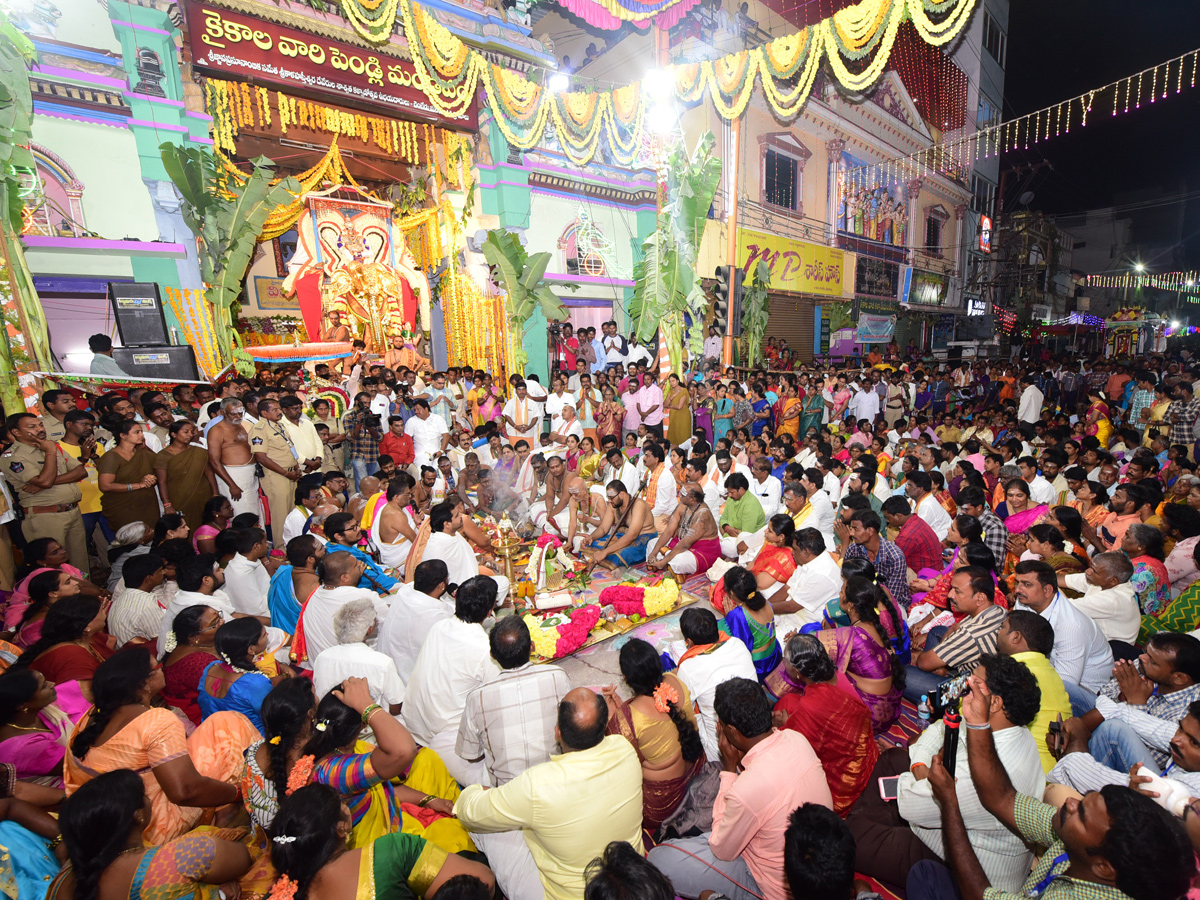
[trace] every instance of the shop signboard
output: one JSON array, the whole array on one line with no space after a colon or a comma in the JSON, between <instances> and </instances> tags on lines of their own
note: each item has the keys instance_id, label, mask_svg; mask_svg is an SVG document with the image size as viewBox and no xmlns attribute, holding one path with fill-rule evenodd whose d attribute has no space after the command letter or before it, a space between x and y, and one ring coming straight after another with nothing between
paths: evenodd
<instances>
[{"instance_id":1,"label":"shop signboard","mask_svg":"<svg viewBox=\"0 0 1200 900\"><path fill-rule=\"evenodd\" d=\"M835 297L842 297L845 262L845 252L840 249L746 229L738 229L738 263L744 272L751 272L760 260L766 262L772 273L771 289Z\"/></svg>"},{"instance_id":2,"label":"shop signboard","mask_svg":"<svg viewBox=\"0 0 1200 900\"><path fill-rule=\"evenodd\" d=\"M980 216L979 235L979 249L985 253L991 253L993 225L991 218L985 215Z\"/></svg>"},{"instance_id":3,"label":"shop signboard","mask_svg":"<svg viewBox=\"0 0 1200 900\"><path fill-rule=\"evenodd\" d=\"M456 119L442 115L427 97L422 77L409 61L194 0L186 0L186 20L194 64L206 72L245 81L329 97L375 111L437 123L444 127L475 131L478 127L478 98Z\"/></svg>"},{"instance_id":4,"label":"shop signboard","mask_svg":"<svg viewBox=\"0 0 1200 900\"><path fill-rule=\"evenodd\" d=\"M901 303L924 307L943 307L947 301L949 281L945 275L911 267L905 267L901 290Z\"/></svg>"}]
</instances>

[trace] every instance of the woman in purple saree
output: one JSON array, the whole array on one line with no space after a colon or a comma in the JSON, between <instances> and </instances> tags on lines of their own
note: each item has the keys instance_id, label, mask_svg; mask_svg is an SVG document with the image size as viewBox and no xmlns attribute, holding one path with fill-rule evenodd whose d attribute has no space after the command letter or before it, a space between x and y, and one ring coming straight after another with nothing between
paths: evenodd
<instances>
[{"instance_id":1,"label":"woman in purple saree","mask_svg":"<svg viewBox=\"0 0 1200 900\"><path fill-rule=\"evenodd\" d=\"M888 730L898 718L904 681L904 667L897 657L893 643L887 639L887 630L880 620L880 611L890 617L895 618L894 608L880 588L866 579L855 576L846 579L842 592L841 607L852 623L848 626L823 630L816 633L840 672L845 672L853 683L858 694L871 713L873 731L877 735ZM892 630L898 634L907 634L902 622L892 621Z\"/></svg>"}]
</instances>

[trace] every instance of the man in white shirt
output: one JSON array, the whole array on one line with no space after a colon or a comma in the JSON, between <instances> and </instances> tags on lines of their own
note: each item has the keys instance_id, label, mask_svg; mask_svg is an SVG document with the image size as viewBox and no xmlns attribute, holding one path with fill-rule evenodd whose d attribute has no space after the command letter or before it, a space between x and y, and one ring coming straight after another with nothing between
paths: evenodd
<instances>
[{"instance_id":1,"label":"man in white shirt","mask_svg":"<svg viewBox=\"0 0 1200 900\"><path fill-rule=\"evenodd\" d=\"M620 480L631 495L636 494L640 483L635 466L631 463L619 449L613 448L606 455L606 462L600 482L592 486L590 490L604 497L606 490L606 485L613 480Z\"/></svg>"},{"instance_id":2,"label":"man in white shirt","mask_svg":"<svg viewBox=\"0 0 1200 900\"><path fill-rule=\"evenodd\" d=\"M388 607L375 591L357 587L366 565L353 554L348 552L327 553L320 568L323 575L321 585L306 602L301 613L298 630L303 632L308 659L300 661L310 668L323 651L340 643L334 629L334 616L340 608L351 601L363 599L371 602L380 621L387 616Z\"/></svg>"},{"instance_id":3,"label":"man in white shirt","mask_svg":"<svg viewBox=\"0 0 1200 900\"><path fill-rule=\"evenodd\" d=\"M1113 656L1106 638L1095 622L1059 592L1057 572L1049 564L1040 560L1025 560L1016 565L1015 601L1013 609L1033 610L1052 624L1055 637L1050 659L1074 702L1080 690L1093 695L1108 682L1114 665Z\"/></svg>"},{"instance_id":4,"label":"man in white shirt","mask_svg":"<svg viewBox=\"0 0 1200 900\"><path fill-rule=\"evenodd\" d=\"M501 671L491 656L487 635L481 623L492 614L498 594L496 582L488 576L476 576L458 587L455 600L455 615L435 623L428 633L411 675L402 718L418 743L435 751L455 779L462 784L486 783L487 775L482 761L471 762L458 756L455 750L459 727L468 695L472 690L497 678Z\"/></svg>"},{"instance_id":5,"label":"man in white shirt","mask_svg":"<svg viewBox=\"0 0 1200 900\"><path fill-rule=\"evenodd\" d=\"M336 644L321 651L313 663L313 684L315 696L321 698L350 677L365 677L373 700L395 716L399 715L405 695L405 685L398 674L395 664L390 657L369 646L368 641L374 637L379 622L373 599L361 598L346 603L335 611L332 621Z\"/></svg>"},{"instance_id":6,"label":"man in white shirt","mask_svg":"<svg viewBox=\"0 0 1200 900\"><path fill-rule=\"evenodd\" d=\"M617 334L616 323L611 321L603 324L602 329L603 335L602 342L605 352L605 358L608 366L624 365L628 358L628 344L624 337Z\"/></svg>"},{"instance_id":7,"label":"man in white shirt","mask_svg":"<svg viewBox=\"0 0 1200 900\"><path fill-rule=\"evenodd\" d=\"M845 822L859 847L887 848L886 852L859 853L856 869L864 874L893 884L906 882L910 866L922 857L924 848L945 859L941 806L935 799L928 776L932 758L944 749L945 725L940 720L927 728L905 753L894 750L881 757L874 772L889 775L902 764L895 805L865 795L851 810ZM1037 717L1040 696L1036 679L1024 664L1008 656L989 655L972 673L986 683L996 701L991 703L987 723L995 741L994 751L1014 791L1040 799L1046 782L1036 741L1027 726ZM969 839L993 892L1018 895L1032 864L1032 855L1026 844L983 806L973 783L965 733L958 743L955 758L958 803ZM897 823L892 813L898 812L903 821Z\"/></svg>"},{"instance_id":8,"label":"man in white shirt","mask_svg":"<svg viewBox=\"0 0 1200 900\"><path fill-rule=\"evenodd\" d=\"M645 496L641 498L651 506L657 533L662 534L666 528L667 521L674 512L678 504L678 487L674 474L665 466L665 456L661 445L652 440L647 442L643 452L643 459L647 471ZM636 490L627 485L630 490Z\"/></svg>"},{"instance_id":9,"label":"man in white shirt","mask_svg":"<svg viewBox=\"0 0 1200 900\"><path fill-rule=\"evenodd\" d=\"M393 660L400 678L406 682L410 681L413 668L426 637L435 623L455 614L453 602L442 599L448 585L448 574L445 562L439 559L429 559L417 565L412 583L401 585L393 596L391 605L380 626L375 648L386 654Z\"/></svg>"},{"instance_id":10,"label":"man in white shirt","mask_svg":"<svg viewBox=\"0 0 1200 900\"><path fill-rule=\"evenodd\" d=\"M442 417L431 414L428 401L417 399L414 403L414 415L410 418L405 427L406 433L413 439L414 465L418 467L426 465L433 465L436 458L447 451L449 444L449 431Z\"/></svg>"},{"instance_id":11,"label":"man in white shirt","mask_svg":"<svg viewBox=\"0 0 1200 900\"><path fill-rule=\"evenodd\" d=\"M723 344L719 328L714 325L709 327L709 336L705 341L703 347L703 354L706 364L713 363L719 363L722 354Z\"/></svg>"},{"instance_id":12,"label":"man in white shirt","mask_svg":"<svg viewBox=\"0 0 1200 900\"><path fill-rule=\"evenodd\" d=\"M946 539L952 522L951 517L932 494L932 480L926 472L918 470L909 474L905 484L905 492L912 501L916 515L927 523L941 541Z\"/></svg>"},{"instance_id":13,"label":"man in white shirt","mask_svg":"<svg viewBox=\"0 0 1200 900\"><path fill-rule=\"evenodd\" d=\"M578 441L582 441L584 434L584 429L576 414L575 406L571 403L566 403L562 407L558 416L552 419L550 438L555 444L557 449L565 453L567 449L567 438L573 434Z\"/></svg>"},{"instance_id":14,"label":"man in white shirt","mask_svg":"<svg viewBox=\"0 0 1200 900\"><path fill-rule=\"evenodd\" d=\"M308 484L298 483L295 489L295 498L296 504L285 518L283 526L281 547L285 548L292 539L301 535L305 525L312 514L322 502L324 496L320 486Z\"/></svg>"},{"instance_id":15,"label":"man in white shirt","mask_svg":"<svg viewBox=\"0 0 1200 900\"><path fill-rule=\"evenodd\" d=\"M135 556L127 562L123 571L125 590L113 600L108 616L108 630L120 646L138 637L150 640L157 640L162 611L153 592L164 580L163 559L153 552Z\"/></svg>"},{"instance_id":16,"label":"man in white shirt","mask_svg":"<svg viewBox=\"0 0 1200 900\"><path fill-rule=\"evenodd\" d=\"M807 468L800 483L806 489L808 502L813 507L812 518L805 523L820 532L831 547L835 528L836 513L834 507L834 501L824 490L825 480L818 468Z\"/></svg>"},{"instance_id":17,"label":"man in white shirt","mask_svg":"<svg viewBox=\"0 0 1200 900\"><path fill-rule=\"evenodd\" d=\"M1054 502L1056 495L1054 488L1048 480L1038 473L1037 460L1031 456L1022 456L1017 461L1022 474L1022 479L1028 485L1031 499L1034 505L1045 504L1049 505Z\"/></svg>"},{"instance_id":18,"label":"man in white shirt","mask_svg":"<svg viewBox=\"0 0 1200 900\"><path fill-rule=\"evenodd\" d=\"M503 407L502 414L509 440L514 444L521 439L527 440L531 447L535 447L540 425L540 406L529 395L527 382L519 381L515 386L514 393Z\"/></svg>"},{"instance_id":19,"label":"man in white shirt","mask_svg":"<svg viewBox=\"0 0 1200 900\"><path fill-rule=\"evenodd\" d=\"M225 573L226 589L235 611L252 616L269 618L270 614L267 600L271 573L262 561L268 558L269 550L264 531L260 528L251 528L235 533L235 544L237 553L227 565Z\"/></svg>"},{"instance_id":20,"label":"man in white shirt","mask_svg":"<svg viewBox=\"0 0 1200 900\"><path fill-rule=\"evenodd\" d=\"M792 536L792 554L797 567L784 586L777 592L769 596L776 613L776 631L783 635L796 631L805 625L822 621L827 602L839 597L842 585L842 576L840 566L827 549L826 540L817 529L810 527L797 530Z\"/></svg>"},{"instance_id":21,"label":"man in white shirt","mask_svg":"<svg viewBox=\"0 0 1200 900\"><path fill-rule=\"evenodd\" d=\"M768 520L780 510L782 494L782 484L778 478L772 475L772 466L770 460L764 456L754 461L750 483L750 490L759 500L765 516Z\"/></svg>"},{"instance_id":22,"label":"man in white shirt","mask_svg":"<svg viewBox=\"0 0 1200 900\"><path fill-rule=\"evenodd\" d=\"M285 395L279 401L283 414L280 423L291 440L296 452L298 461L306 473L319 469L324 457L324 446L312 420L304 414L302 401L294 395Z\"/></svg>"},{"instance_id":23,"label":"man in white shirt","mask_svg":"<svg viewBox=\"0 0 1200 900\"><path fill-rule=\"evenodd\" d=\"M1023 389L1020 396L1018 410L1018 419L1021 423L1031 425L1040 420L1044 401L1044 393L1035 386L1033 376L1026 375L1021 378Z\"/></svg>"},{"instance_id":24,"label":"man in white shirt","mask_svg":"<svg viewBox=\"0 0 1200 900\"><path fill-rule=\"evenodd\" d=\"M628 351L626 359L627 364L642 364L649 366L653 361L653 357L650 351L646 347L638 345L638 338L636 333L631 333L628 342Z\"/></svg>"},{"instance_id":25,"label":"man in white shirt","mask_svg":"<svg viewBox=\"0 0 1200 900\"><path fill-rule=\"evenodd\" d=\"M1135 644L1141 623L1141 615L1131 580L1134 571L1132 563L1124 553L1112 551L1096 554L1085 573L1058 575L1059 586L1084 594L1077 598L1067 598L1074 606L1094 621L1106 639Z\"/></svg>"},{"instance_id":26,"label":"man in white shirt","mask_svg":"<svg viewBox=\"0 0 1200 900\"><path fill-rule=\"evenodd\" d=\"M850 385L853 395L848 406L848 410L855 423L863 421L873 424L879 413L880 401L879 395L873 390L868 387L864 387L855 382Z\"/></svg>"},{"instance_id":27,"label":"man in white shirt","mask_svg":"<svg viewBox=\"0 0 1200 900\"><path fill-rule=\"evenodd\" d=\"M576 396L566 389L566 378L560 375L555 377L554 385L555 389L546 398L544 408L544 414L550 418L549 428L551 432L557 432L562 423L563 409L568 406L575 408L577 404Z\"/></svg>"},{"instance_id":28,"label":"man in white shirt","mask_svg":"<svg viewBox=\"0 0 1200 900\"><path fill-rule=\"evenodd\" d=\"M451 500L435 505L430 514L431 533L422 553L422 561L437 559L443 560L447 566L450 585L460 585L480 574L489 574L496 571L494 560L485 558L485 562L490 562L492 566L481 566L470 544L462 534L463 520L463 509L461 501ZM502 575L493 575L498 588L501 603L506 598L510 587L509 579Z\"/></svg>"},{"instance_id":29,"label":"man in white shirt","mask_svg":"<svg viewBox=\"0 0 1200 900\"><path fill-rule=\"evenodd\" d=\"M687 649L680 660L676 674L685 685L693 701L697 706L697 725L706 756L720 760L717 732L717 717L714 706L715 693L718 685L732 678L756 679L753 659L745 644L738 640L720 640L716 618L710 610L690 607L681 614L680 627Z\"/></svg>"}]
</instances>

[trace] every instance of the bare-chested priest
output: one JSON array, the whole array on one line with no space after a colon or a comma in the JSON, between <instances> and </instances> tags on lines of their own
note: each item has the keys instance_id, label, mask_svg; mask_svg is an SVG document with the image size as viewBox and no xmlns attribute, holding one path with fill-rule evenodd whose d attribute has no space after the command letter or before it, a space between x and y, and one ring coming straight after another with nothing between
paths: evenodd
<instances>
[{"instance_id":1,"label":"bare-chested priest","mask_svg":"<svg viewBox=\"0 0 1200 900\"><path fill-rule=\"evenodd\" d=\"M716 522L704 501L704 492L698 485L687 483L679 491L679 505L669 518L665 529L647 547L647 567L653 570L661 570L668 567L677 575L704 574L721 555L721 549Z\"/></svg>"},{"instance_id":2,"label":"bare-chested priest","mask_svg":"<svg viewBox=\"0 0 1200 900\"><path fill-rule=\"evenodd\" d=\"M217 478L220 493L230 499L235 515L249 512L257 515L262 522L263 512L259 497L255 467L247 430L243 425L244 407L241 400L230 397L222 402L222 419L209 429L207 440L209 458Z\"/></svg>"},{"instance_id":3,"label":"bare-chested priest","mask_svg":"<svg viewBox=\"0 0 1200 900\"><path fill-rule=\"evenodd\" d=\"M530 507L530 516L535 525L542 526L546 534L552 534L570 547L579 528L576 513L579 500L587 490L583 480L577 475L568 471L562 457L552 456L547 460L548 472L545 482L546 491L543 500Z\"/></svg>"},{"instance_id":4,"label":"bare-chested priest","mask_svg":"<svg viewBox=\"0 0 1200 900\"><path fill-rule=\"evenodd\" d=\"M599 560L598 565L608 569L645 562L648 545L656 536L651 508L646 502L631 495L622 480L612 480L606 487L607 506L598 527L592 534L593 540L584 546L583 553L590 560ZM611 542L604 546L610 536Z\"/></svg>"}]
</instances>

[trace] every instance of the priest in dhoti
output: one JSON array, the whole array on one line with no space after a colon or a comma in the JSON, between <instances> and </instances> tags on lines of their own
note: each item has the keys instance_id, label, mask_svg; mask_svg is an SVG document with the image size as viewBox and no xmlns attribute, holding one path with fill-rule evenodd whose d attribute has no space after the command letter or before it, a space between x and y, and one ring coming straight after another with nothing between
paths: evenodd
<instances>
[{"instance_id":1,"label":"priest in dhoti","mask_svg":"<svg viewBox=\"0 0 1200 900\"><path fill-rule=\"evenodd\" d=\"M448 572L448 584L459 585L478 575L488 575L494 578L498 587L498 604L503 603L508 596L510 585L509 579L497 573L499 566L494 558L485 555L482 559L478 559L469 541L463 536L464 514L461 502L447 501L434 506L429 516L430 534L421 551L421 562L432 559L439 559L446 564ZM409 572L416 567L410 566Z\"/></svg>"}]
</instances>

